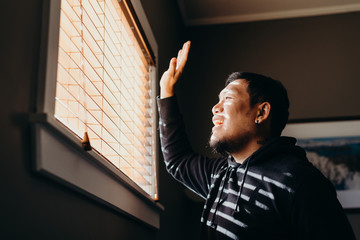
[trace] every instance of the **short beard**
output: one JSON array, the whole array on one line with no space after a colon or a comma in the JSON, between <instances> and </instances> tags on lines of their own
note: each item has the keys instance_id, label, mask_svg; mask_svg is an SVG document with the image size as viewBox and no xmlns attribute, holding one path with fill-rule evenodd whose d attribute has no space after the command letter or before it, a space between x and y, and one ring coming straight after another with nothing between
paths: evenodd
<instances>
[{"instance_id":1,"label":"short beard","mask_svg":"<svg viewBox=\"0 0 360 240\"><path fill-rule=\"evenodd\" d=\"M209 145L212 149L215 154L219 154L226 157L230 155L228 151L227 150L228 148L226 143L219 141L211 141L210 139L209 144Z\"/></svg>"},{"instance_id":2,"label":"short beard","mask_svg":"<svg viewBox=\"0 0 360 240\"><path fill-rule=\"evenodd\" d=\"M246 139L240 139L236 141L227 139L218 141L211 141L211 137L210 136L209 145L215 153L220 154L223 156L227 157L233 153L237 152L238 150L242 148L246 145L247 141Z\"/></svg>"}]
</instances>

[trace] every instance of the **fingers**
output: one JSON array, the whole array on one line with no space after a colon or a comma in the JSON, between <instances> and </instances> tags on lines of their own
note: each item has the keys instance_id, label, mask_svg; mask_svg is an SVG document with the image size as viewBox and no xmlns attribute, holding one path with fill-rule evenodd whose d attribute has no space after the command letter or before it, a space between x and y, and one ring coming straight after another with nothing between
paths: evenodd
<instances>
[{"instance_id":1,"label":"fingers","mask_svg":"<svg viewBox=\"0 0 360 240\"><path fill-rule=\"evenodd\" d=\"M175 83L176 82L180 76L185 66L187 59L189 51L190 45L190 41L189 41L184 44L182 49L178 52L177 58L173 57L170 61L169 67L167 71L165 72L166 74L166 78L174 78ZM163 78L165 79L165 75Z\"/></svg>"},{"instance_id":2,"label":"fingers","mask_svg":"<svg viewBox=\"0 0 360 240\"><path fill-rule=\"evenodd\" d=\"M177 60L175 57L171 59L170 62L168 72L169 75L172 76L175 74L175 70L177 65Z\"/></svg>"},{"instance_id":3,"label":"fingers","mask_svg":"<svg viewBox=\"0 0 360 240\"><path fill-rule=\"evenodd\" d=\"M177 61L176 70L178 68L179 64L182 60L182 49L180 49L177 56Z\"/></svg>"},{"instance_id":4,"label":"fingers","mask_svg":"<svg viewBox=\"0 0 360 240\"><path fill-rule=\"evenodd\" d=\"M184 68L187 61L188 55L190 48L191 42L189 41L185 43L184 42L183 48L179 51L177 59L178 59L178 61L176 69L180 69L179 70L181 73L183 69Z\"/></svg>"}]
</instances>

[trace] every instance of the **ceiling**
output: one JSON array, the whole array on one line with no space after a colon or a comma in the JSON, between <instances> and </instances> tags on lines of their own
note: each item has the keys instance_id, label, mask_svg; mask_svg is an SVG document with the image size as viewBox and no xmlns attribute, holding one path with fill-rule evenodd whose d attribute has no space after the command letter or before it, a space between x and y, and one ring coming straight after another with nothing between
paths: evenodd
<instances>
[{"instance_id":1,"label":"ceiling","mask_svg":"<svg viewBox=\"0 0 360 240\"><path fill-rule=\"evenodd\" d=\"M341 13L360 11L360 0L177 0L185 25L189 26L198 25L224 24L229 23L243 22L258 21L278 19L323 15Z\"/></svg>"}]
</instances>

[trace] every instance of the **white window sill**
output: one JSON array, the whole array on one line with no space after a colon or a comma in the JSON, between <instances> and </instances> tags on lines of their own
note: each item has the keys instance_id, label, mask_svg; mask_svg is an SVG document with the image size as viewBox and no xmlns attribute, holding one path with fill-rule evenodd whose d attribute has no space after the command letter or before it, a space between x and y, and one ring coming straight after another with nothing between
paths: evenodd
<instances>
[{"instance_id":1,"label":"white window sill","mask_svg":"<svg viewBox=\"0 0 360 240\"><path fill-rule=\"evenodd\" d=\"M36 167L36 171L69 186L94 199L101 202L117 211L124 213L156 228L160 228L160 214L164 209L161 205L152 199L138 186L125 175L94 151L87 151L83 150L80 140L78 139L59 123L55 118L45 114L35 114L30 116L30 120L32 123L35 148Z\"/></svg>"}]
</instances>

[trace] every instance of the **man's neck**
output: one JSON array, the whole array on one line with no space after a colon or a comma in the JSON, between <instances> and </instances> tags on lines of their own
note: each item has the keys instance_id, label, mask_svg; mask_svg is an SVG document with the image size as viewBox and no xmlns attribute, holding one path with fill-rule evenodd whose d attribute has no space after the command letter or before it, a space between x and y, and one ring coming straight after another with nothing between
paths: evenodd
<instances>
[{"instance_id":1,"label":"man's neck","mask_svg":"<svg viewBox=\"0 0 360 240\"><path fill-rule=\"evenodd\" d=\"M244 147L240 150L241 151L231 153L235 161L241 164L249 157L261 147L264 145L265 141L260 140L258 139L259 140L254 140L250 142Z\"/></svg>"}]
</instances>

